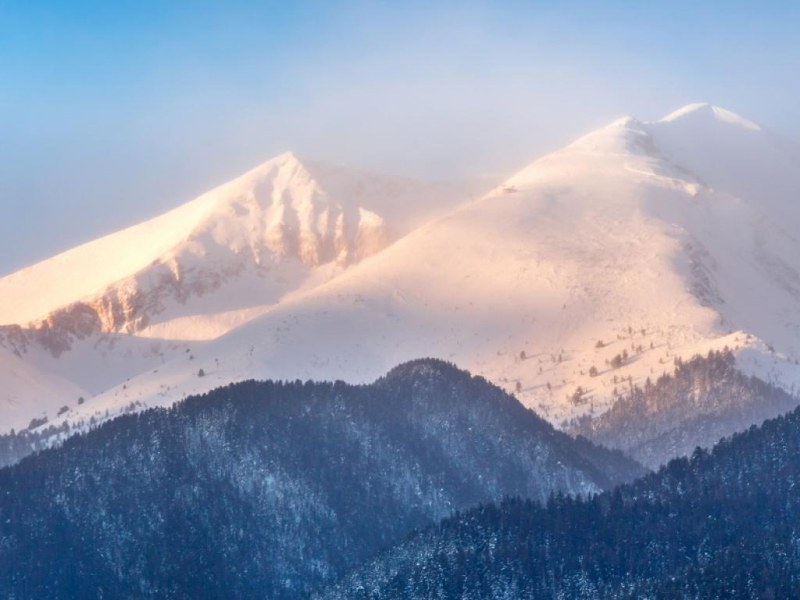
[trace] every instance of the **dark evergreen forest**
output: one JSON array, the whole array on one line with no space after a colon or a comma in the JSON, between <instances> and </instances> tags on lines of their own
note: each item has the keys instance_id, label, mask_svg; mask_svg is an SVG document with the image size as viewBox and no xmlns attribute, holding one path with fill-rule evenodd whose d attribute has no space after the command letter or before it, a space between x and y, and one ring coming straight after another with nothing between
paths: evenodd
<instances>
[{"instance_id":1,"label":"dark evergreen forest","mask_svg":"<svg viewBox=\"0 0 800 600\"><path fill-rule=\"evenodd\" d=\"M546 502L518 499L488 504L455 516L415 536L346 578L339 586L313 597L319 600L379 600L400 598L478 600L561 598L591 599L686 598L797 598L800 591L800 408L721 442L710 452L697 449L690 458L675 459L660 471L609 492L587 498L576 498L557 493Z\"/></svg>"},{"instance_id":2,"label":"dark evergreen forest","mask_svg":"<svg viewBox=\"0 0 800 600\"><path fill-rule=\"evenodd\" d=\"M456 511L512 495L545 501L552 493L595 493L644 474L644 469L629 459L559 432L495 386L441 361L425 360L404 364L370 386L351 386L343 383L247 382L228 386L171 407L122 416L88 433L71 437L60 447L38 453L0 471L0 596L18 598L295 598L339 577L417 529L427 527Z\"/></svg>"},{"instance_id":3,"label":"dark evergreen forest","mask_svg":"<svg viewBox=\"0 0 800 600\"><path fill-rule=\"evenodd\" d=\"M754 377L748 376L737 369L732 351L710 351L707 356L697 356L687 361L675 360L675 371L652 380L648 379L642 387L621 381L619 398L610 410L596 418L582 420L572 428L572 432L587 437L604 446L621 449L653 470L679 456L688 456L699 446L708 448L724 437L785 413L798 406L798 399L785 391Z\"/></svg>"}]
</instances>

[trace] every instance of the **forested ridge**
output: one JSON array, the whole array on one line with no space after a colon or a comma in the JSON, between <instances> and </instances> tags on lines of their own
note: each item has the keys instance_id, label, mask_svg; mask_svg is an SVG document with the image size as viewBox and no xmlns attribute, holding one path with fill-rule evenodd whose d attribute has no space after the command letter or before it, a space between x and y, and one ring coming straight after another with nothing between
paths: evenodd
<instances>
[{"instance_id":1,"label":"forested ridge","mask_svg":"<svg viewBox=\"0 0 800 600\"><path fill-rule=\"evenodd\" d=\"M476 600L480 599L571 598L794 598L800 591L800 408L722 441L710 452L697 449L690 458L678 458L656 473L601 494L579 499L556 493L545 502L517 499L487 504L448 519L415 536L349 576L336 587L313 597L317 599L379 600L397 598Z\"/></svg>"},{"instance_id":2,"label":"forested ridge","mask_svg":"<svg viewBox=\"0 0 800 600\"><path fill-rule=\"evenodd\" d=\"M652 469L656 469L676 457L689 455L699 446L708 448L724 437L787 412L798 406L798 399L784 390L740 371L733 352L726 349L685 360L675 359L674 372L652 379L648 378L643 385L621 384L619 397L609 411L592 419L586 417L572 427L573 433L583 435L604 446L621 449Z\"/></svg>"},{"instance_id":3,"label":"forested ridge","mask_svg":"<svg viewBox=\"0 0 800 600\"><path fill-rule=\"evenodd\" d=\"M252 381L231 385L164 409L154 409L117 418L88 433L69 438L61 447L42 451L0 471L0 596L21 598L132 597L173 598L293 598L334 580L418 528L424 528L459 510L511 495L545 500L553 491L587 494L643 474L643 468L623 456L562 434L495 386L439 360L421 360L400 366L373 384L362 386L333 383Z\"/></svg>"}]
</instances>

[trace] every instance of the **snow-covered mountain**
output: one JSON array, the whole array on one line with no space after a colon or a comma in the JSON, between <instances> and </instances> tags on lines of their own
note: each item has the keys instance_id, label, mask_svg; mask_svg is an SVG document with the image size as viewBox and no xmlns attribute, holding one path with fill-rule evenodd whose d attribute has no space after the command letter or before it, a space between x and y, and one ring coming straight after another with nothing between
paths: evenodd
<instances>
[{"instance_id":1,"label":"snow-covered mountain","mask_svg":"<svg viewBox=\"0 0 800 600\"><path fill-rule=\"evenodd\" d=\"M36 377L39 386L12 385L0 398L29 419L53 414L52 406L74 405L81 396L100 393L144 371L151 372L169 359L192 356L195 348L265 312L286 297L326 281L387 246L419 224L467 197L466 186L423 183L408 179L368 173L302 160L287 152L165 214L85 244L0 279L0 348L12 356L1 364L20 374L23 358L29 370L47 372L49 377ZM73 385L42 388L43 381L73 381ZM13 426L3 411L0 416L3 431Z\"/></svg>"},{"instance_id":2,"label":"snow-covered mountain","mask_svg":"<svg viewBox=\"0 0 800 600\"><path fill-rule=\"evenodd\" d=\"M313 274L313 285L298 284L257 316L227 313L232 329L203 345L163 349L160 364L105 390L66 415L72 424L119 411L132 403L161 404L235 380L252 378L372 380L397 363L421 356L435 356L456 362L515 392L520 399L559 425L579 416L603 413L627 387L673 370L673 361L727 346L735 350L740 368L791 389L800 379L800 240L795 235L800 226L800 156L795 147L729 111L705 104L688 106L654 123L624 117L527 166L487 194L433 219L377 253L378 243L360 251L358 234L348 237L347 256L365 257L357 264L324 276ZM378 218L368 218L369 240L382 239ZM359 206L377 216L390 213L364 201ZM338 253L318 251L314 256L329 256L329 265L337 265ZM261 310L257 302L223 309ZM146 328L132 338L150 334ZM223 326L204 337L227 330Z\"/></svg>"},{"instance_id":3,"label":"snow-covered mountain","mask_svg":"<svg viewBox=\"0 0 800 600\"><path fill-rule=\"evenodd\" d=\"M70 345L70 337L82 337L95 332L148 332L149 336L187 338L214 336L239 323L244 315L227 312L268 305L314 280L323 280L378 251L413 227L417 219L431 212L431 196L441 197L445 188L303 162L290 153L279 156L229 182L161 216L78 247L0 279L0 324L13 324L31 327L49 335L53 352L58 353ZM180 328L178 319L219 314L209 334L197 319Z\"/></svg>"},{"instance_id":4,"label":"snow-covered mountain","mask_svg":"<svg viewBox=\"0 0 800 600\"><path fill-rule=\"evenodd\" d=\"M25 429L32 425L32 420L50 415L57 416L63 407L76 404L91 395L72 382L53 373L48 372L23 359L4 348L0 347L0 381L2 381L2 396L0 396L0 412L2 416L3 432Z\"/></svg>"}]
</instances>

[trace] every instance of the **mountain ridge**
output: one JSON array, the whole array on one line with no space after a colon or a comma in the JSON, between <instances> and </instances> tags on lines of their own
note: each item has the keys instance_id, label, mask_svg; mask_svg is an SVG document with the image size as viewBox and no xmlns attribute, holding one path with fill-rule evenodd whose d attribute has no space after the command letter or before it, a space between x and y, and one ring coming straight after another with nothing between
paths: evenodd
<instances>
[{"instance_id":1,"label":"mountain ridge","mask_svg":"<svg viewBox=\"0 0 800 600\"><path fill-rule=\"evenodd\" d=\"M698 449L691 456L673 460L657 472L587 499L555 494L544 503L518 498L481 506L456 515L414 535L355 570L339 582L308 597L318 600L380 600L403 597L444 600L570 597L578 599L664 597L699 598L791 598L800 586L796 523L800 507L795 489L800 476L800 408L720 441L710 452Z\"/></svg>"},{"instance_id":2,"label":"mountain ridge","mask_svg":"<svg viewBox=\"0 0 800 600\"><path fill-rule=\"evenodd\" d=\"M667 274L675 280L668 290L671 302L665 305L666 316L655 327L672 327L665 319L681 323L681 315L692 312L696 315L678 339L666 332L657 338L643 336L642 342L666 346L693 345L689 357L697 352L696 345L709 335L719 336L717 344L743 347L748 331L738 334L724 323L729 320L717 310L724 303L718 281L719 255L706 248L709 239L727 250L738 241L718 233L720 218L740 225L751 220L753 210L741 200L709 189L704 185L653 151L650 133L641 129L641 123L624 119L532 164L482 199L476 200L419 230L350 273L344 274L318 290L313 290L295 306L305 311L305 304L320 304L313 296L352 297L354 304L373 295L372 304L416 297L429 306L436 296L411 288L411 279L451 281L451 265L437 255L437 248L446 247L470 253L456 268L466 278L472 273L496 284L502 281L480 263L494 250L503 271L509 268L503 263L496 231L508 237L514 222L534 225L531 232L521 237L513 253L553 264L543 283L548 279L560 289L561 301L555 299L539 313L551 315L581 289L575 283L586 278L599 288L597 294L620 296L617 305L624 306L632 322L653 296L630 302L606 284L614 277L640 277L641 282L629 282L628 294L641 296L642 284L658 289ZM606 281L578 274L558 279L562 266L591 260L608 253ZM607 194L565 193L564 187L589 170L598 181L610 180ZM587 211L600 226L574 242L575 218L569 211ZM461 285L464 304L477 301L484 290ZM391 281L395 289L371 290L365 280L380 278ZM535 226L534 218L558 228L558 237ZM516 278L497 288L518 297ZM634 236L618 231L633 216ZM771 251L762 260L772 268L779 253ZM620 235L623 243L615 247L599 243ZM608 331L598 331L597 337L586 341L589 345L610 335ZM412 358L418 351L387 359L391 362ZM633 263L628 256L634 251L643 254L643 260ZM552 334L545 331L546 345L558 343ZM611 305L612 314L621 320L625 313ZM653 190L651 197L641 195L642 184ZM499 311L484 302L485 316ZM519 200L533 185L536 195ZM659 261L660 273L650 266L653 258ZM424 261L441 265L430 269L419 264ZM653 240L663 240L663 250L653 245ZM503 211L511 213L504 221L497 220ZM796 267L776 266L790 274ZM464 311L466 306L450 305L450 309ZM438 354L450 359L451 348ZM615 180L630 181L621 189ZM475 357L452 355L474 362ZM428 242L432 231L436 233L436 241ZM759 340L751 335L750 348ZM522 262L512 256L509 265ZM459 220L458 229L447 226ZM624 333L612 331L612 339ZM522 342L515 354L528 345ZM477 255L468 244L481 250ZM520 270L532 268L520 263ZM763 278L760 264L757 276ZM437 312L435 317L450 318Z\"/></svg>"},{"instance_id":3,"label":"mountain ridge","mask_svg":"<svg viewBox=\"0 0 800 600\"><path fill-rule=\"evenodd\" d=\"M3 278L0 285L8 293L32 283L48 290L53 299L48 304L38 305L37 289L24 289L34 302L20 302L12 295L3 302L0 320L10 324L45 323L51 313L95 296L101 296L111 287L121 288L119 299L109 298L97 311L101 332L139 329L139 324L129 321L136 307L126 305L126 288L135 285L146 290L144 279L170 279L175 286L185 285L174 292L178 300L190 293L204 293L202 279L182 281L204 262L222 262L218 277L234 274L245 266L212 253L226 250L234 255L243 254L256 268L279 262L283 258L293 258L305 267L316 267L323 263L356 261L387 244L383 222L379 216L356 205L345 207L338 200L328 199L327 194L293 154L285 153L210 191L158 217L85 244ZM147 273L153 267L160 267L163 272ZM81 275L77 288L71 279ZM212 288L219 283L212 280L207 285ZM80 267L81 273L69 272Z\"/></svg>"},{"instance_id":4,"label":"mountain ridge","mask_svg":"<svg viewBox=\"0 0 800 600\"><path fill-rule=\"evenodd\" d=\"M599 417L615 403L620 386L638 385L672 371L675 359L731 348L739 370L790 391L800 388L800 260L800 244L792 232L800 223L800 208L792 206L792 190L800 189L800 161L745 119L721 109L700 104L652 123L623 117L530 164L484 195L439 213L382 250L335 274L323 273L309 285L296 287L276 304L262 305L263 311L217 313L212 321L189 313L142 331L144 336L108 337L108 342L87 341L108 350L101 364L110 366L121 349L143 359L100 384L85 373L77 382L96 395L50 424L87 422L120 412L129 405L158 407L229 382L254 378L345 379L356 384L375 380L393 365L424 355L462 364L510 391L553 423L566 428L574 419ZM68 377L72 350L57 360L31 353L37 365ZM178 339L181 329L207 332L197 343ZM158 352L147 354L148 344L160 344Z\"/></svg>"},{"instance_id":5,"label":"mountain ridge","mask_svg":"<svg viewBox=\"0 0 800 600\"><path fill-rule=\"evenodd\" d=\"M617 453L574 441L488 382L440 361L423 360L401 367L370 386L353 386L340 382L240 382L171 406L126 415L0 470L0 540L0 594L28 597L68 598L86 594L119 597L248 597L293 598L333 578L413 530L477 502L518 494L544 499L555 489L568 493L597 491L643 474L643 467Z\"/></svg>"}]
</instances>

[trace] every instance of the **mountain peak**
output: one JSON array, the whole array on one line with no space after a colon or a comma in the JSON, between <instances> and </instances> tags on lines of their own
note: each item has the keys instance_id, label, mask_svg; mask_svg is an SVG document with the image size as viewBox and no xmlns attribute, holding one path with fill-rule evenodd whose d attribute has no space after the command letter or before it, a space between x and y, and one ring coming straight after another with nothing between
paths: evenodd
<instances>
[{"instance_id":1,"label":"mountain peak","mask_svg":"<svg viewBox=\"0 0 800 600\"><path fill-rule=\"evenodd\" d=\"M121 297L126 308L122 311L102 309L104 316L90 319L104 331L139 329L148 323L153 311L161 313L168 299L183 305L189 297L212 294L226 282L252 275L274 292L259 296L271 298L293 280L312 269L328 263L346 266L380 250L389 242L383 217L362 207L358 196L359 176L340 175L340 194L332 195L292 152L285 152L184 204L154 218L90 242L0 279L0 324L41 326L46 320L50 327L55 314L76 310L96 312ZM232 305L224 308L241 308L239 300L231 299Z\"/></svg>"},{"instance_id":2,"label":"mountain peak","mask_svg":"<svg viewBox=\"0 0 800 600\"><path fill-rule=\"evenodd\" d=\"M290 150L284 152L275 156L272 160L277 161L286 162L291 161L295 161L299 162L299 159L295 153Z\"/></svg>"},{"instance_id":3,"label":"mountain peak","mask_svg":"<svg viewBox=\"0 0 800 600\"><path fill-rule=\"evenodd\" d=\"M224 185L230 186L237 184L249 185L243 182L251 182L255 179L274 177L278 173L284 173L288 175L299 173L305 173L308 180L313 179L313 177L302 160L293 151L286 151L271 158L259 164L242 175Z\"/></svg>"},{"instance_id":4,"label":"mountain peak","mask_svg":"<svg viewBox=\"0 0 800 600\"><path fill-rule=\"evenodd\" d=\"M634 117L626 115L613 121L607 125L604 129L621 128L635 128L641 126L642 122Z\"/></svg>"},{"instance_id":5,"label":"mountain peak","mask_svg":"<svg viewBox=\"0 0 800 600\"><path fill-rule=\"evenodd\" d=\"M722 122L736 125L743 128L756 131L761 129L757 124L727 109L708 103L693 103L680 108L672 112L659 120L658 123L670 123L682 121L690 121L694 123L705 122Z\"/></svg>"},{"instance_id":6,"label":"mountain peak","mask_svg":"<svg viewBox=\"0 0 800 600\"><path fill-rule=\"evenodd\" d=\"M267 161L263 164L285 166L303 166L303 161L297 154L290 150L277 155Z\"/></svg>"}]
</instances>

